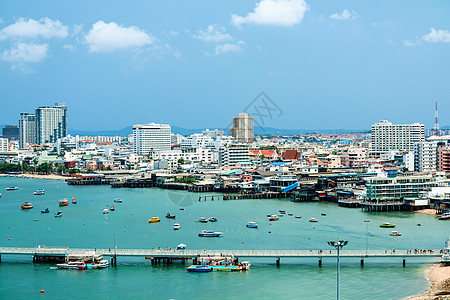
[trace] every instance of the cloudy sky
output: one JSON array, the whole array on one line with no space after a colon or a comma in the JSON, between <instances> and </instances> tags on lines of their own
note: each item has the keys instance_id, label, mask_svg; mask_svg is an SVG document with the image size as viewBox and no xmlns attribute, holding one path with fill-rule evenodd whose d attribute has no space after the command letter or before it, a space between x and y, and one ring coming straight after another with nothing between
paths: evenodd
<instances>
[{"instance_id":1,"label":"cloudy sky","mask_svg":"<svg viewBox=\"0 0 450 300\"><path fill-rule=\"evenodd\" d=\"M246 110L267 126L282 128L323 129L339 128L352 129L368 129L376 120L387 119L396 123L422 122L431 129L434 119L434 101L439 100L441 126L450 125L450 17L450 1L317 1L309 0L137 1L0 1L0 124L16 124L20 112L31 112L38 106L47 106L66 101L69 111L69 127L86 130L118 129L138 123L159 122L188 128L227 127L233 115ZM264 99L255 99L261 92L265 93Z\"/></svg>"}]
</instances>

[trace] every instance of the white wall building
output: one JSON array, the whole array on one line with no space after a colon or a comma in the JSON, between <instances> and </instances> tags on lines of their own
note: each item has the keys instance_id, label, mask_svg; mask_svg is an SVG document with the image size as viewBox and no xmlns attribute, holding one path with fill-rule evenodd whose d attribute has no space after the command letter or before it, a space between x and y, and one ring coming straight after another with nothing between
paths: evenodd
<instances>
[{"instance_id":1,"label":"white wall building","mask_svg":"<svg viewBox=\"0 0 450 300\"><path fill-rule=\"evenodd\" d=\"M417 142L424 141L425 137L424 124L419 123L396 125L384 120L382 120L372 126L371 137L372 135L372 152L386 152L390 150L410 151L414 151L414 144Z\"/></svg>"},{"instance_id":2,"label":"white wall building","mask_svg":"<svg viewBox=\"0 0 450 300\"><path fill-rule=\"evenodd\" d=\"M171 149L171 127L167 124L162 124L150 123L148 124L139 124L133 126L134 152L135 154L144 155L148 154L153 151L166 151Z\"/></svg>"},{"instance_id":3,"label":"white wall building","mask_svg":"<svg viewBox=\"0 0 450 300\"><path fill-rule=\"evenodd\" d=\"M32 144L36 144L36 118L35 114L23 113L20 114L19 125L19 145L20 149L22 149L27 145Z\"/></svg>"},{"instance_id":4,"label":"white wall building","mask_svg":"<svg viewBox=\"0 0 450 300\"><path fill-rule=\"evenodd\" d=\"M219 167L228 167L237 165L239 163L246 163L250 162L249 148L247 145L237 144L234 144L223 147L219 150Z\"/></svg>"},{"instance_id":5,"label":"white wall building","mask_svg":"<svg viewBox=\"0 0 450 300\"><path fill-rule=\"evenodd\" d=\"M67 135L67 108L64 103L55 103L55 107L41 107L37 108L35 113L36 117L36 140L38 144L55 143L58 139Z\"/></svg>"},{"instance_id":6,"label":"white wall building","mask_svg":"<svg viewBox=\"0 0 450 300\"><path fill-rule=\"evenodd\" d=\"M8 147L8 139L6 138L0 138L0 152L7 152L9 150Z\"/></svg>"},{"instance_id":7,"label":"white wall building","mask_svg":"<svg viewBox=\"0 0 450 300\"><path fill-rule=\"evenodd\" d=\"M415 168L414 166L415 171L419 172L436 171L437 169L437 141L426 141L420 142L415 143L414 148L414 160Z\"/></svg>"}]
</instances>

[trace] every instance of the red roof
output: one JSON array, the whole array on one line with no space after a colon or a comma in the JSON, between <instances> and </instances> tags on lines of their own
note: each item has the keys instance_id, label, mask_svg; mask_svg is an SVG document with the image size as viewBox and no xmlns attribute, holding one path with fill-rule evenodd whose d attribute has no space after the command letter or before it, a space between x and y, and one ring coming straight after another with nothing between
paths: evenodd
<instances>
[{"instance_id":1,"label":"red roof","mask_svg":"<svg viewBox=\"0 0 450 300\"><path fill-rule=\"evenodd\" d=\"M299 159L300 157L300 153L296 150L286 150L283 155L284 159L289 160Z\"/></svg>"},{"instance_id":2,"label":"red roof","mask_svg":"<svg viewBox=\"0 0 450 300\"><path fill-rule=\"evenodd\" d=\"M261 155L264 155L266 157L270 157L274 156L275 152L275 150L260 150Z\"/></svg>"}]
</instances>

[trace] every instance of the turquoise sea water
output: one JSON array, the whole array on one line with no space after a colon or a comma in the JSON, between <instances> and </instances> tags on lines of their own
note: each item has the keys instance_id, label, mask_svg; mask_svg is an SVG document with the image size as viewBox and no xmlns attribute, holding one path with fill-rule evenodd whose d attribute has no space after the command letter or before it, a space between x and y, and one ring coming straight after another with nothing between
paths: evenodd
<instances>
[{"instance_id":1,"label":"turquoise sea water","mask_svg":"<svg viewBox=\"0 0 450 300\"><path fill-rule=\"evenodd\" d=\"M114 248L114 236L119 248L141 248L174 247L181 242L194 249L330 249L325 241L341 239L350 240L347 249L366 249L366 226L363 221L367 220L368 249L441 248L450 231L450 223L439 221L433 216L406 212L368 213L355 209L341 208L331 203L293 203L285 199L262 200L208 201L197 202L199 194L157 189L113 189L109 186L68 186L64 181L0 177L0 246L62 246L92 248ZM282 299L334 299L336 282L335 259L324 259L324 266L319 268L315 259L282 259L280 267L276 267L274 259L251 259L252 267L249 272L192 274L187 273L183 264L151 266L149 261L139 258L118 258L118 266L102 270L76 271L54 269L52 264L31 264L31 257L3 255L0 267L0 298L90 298L103 299L119 297L131 299L149 298L164 299L217 299L232 298L265 299L276 297ZM341 274L341 299L400 299L427 289L424 270L431 261L408 259L406 268L402 268L400 259L368 259L362 269L358 260L349 258L342 261ZM200 238L196 235L203 229L222 231L224 238ZM396 230L403 233L401 237L389 237L390 229L378 228L383 221L397 224ZM286 215L276 222L269 222L266 215L283 210L303 219ZM78 204L60 208L58 204L59 199L77 197ZM218 223L201 224L194 221L202 217L218 217ZM22 211L19 205L24 201L32 201L34 209ZM244 226L249 221L257 221L259 229L249 229ZM33 197L32 191L43 187L47 194ZM116 211L103 215L102 210L113 203ZM159 215L161 223L149 224L148 218ZM168 211L176 215L176 221L163 218ZM63 210L63 218L53 218L53 212ZM8 192L4 189L9 186L19 186L20 190ZM181 230L173 231L174 222L181 223ZM39 211L48 207L52 213L41 215ZM319 223L308 223L310 217L318 218ZM114 203L114 198L122 198L124 203ZM44 296L38 292L42 289L46 290ZM179 210L181 204L186 210Z\"/></svg>"}]
</instances>

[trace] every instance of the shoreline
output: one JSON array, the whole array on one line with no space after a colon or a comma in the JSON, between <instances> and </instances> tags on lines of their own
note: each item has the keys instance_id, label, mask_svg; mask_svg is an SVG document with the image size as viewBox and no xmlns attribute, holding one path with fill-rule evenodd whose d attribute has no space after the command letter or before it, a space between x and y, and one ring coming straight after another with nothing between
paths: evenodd
<instances>
[{"instance_id":1,"label":"shoreline","mask_svg":"<svg viewBox=\"0 0 450 300\"><path fill-rule=\"evenodd\" d=\"M412 212L418 213L430 215L436 215L436 209L429 208L427 209L423 209L414 211Z\"/></svg>"},{"instance_id":2,"label":"shoreline","mask_svg":"<svg viewBox=\"0 0 450 300\"><path fill-rule=\"evenodd\" d=\"M0 174L0 177L8 177L27 178L41 179L60 180L64 180L69 177L59 175L51 174L47 175L35 174Z\"/></svg>"},{"instance_id":3,"label":"shoreline","mask_svg":"<svg viewBox=\"0 0 450 300\"><path fill-rule=\"evenodd\" d=\"M410 296L404 299L409 300L420 300L437 299L441 300L450 299L450 266L445 266L438 263L434 264L425 270L425 276L428 282L428 289L424 292L419 295Z\"/></svg>"}]
</instances>

